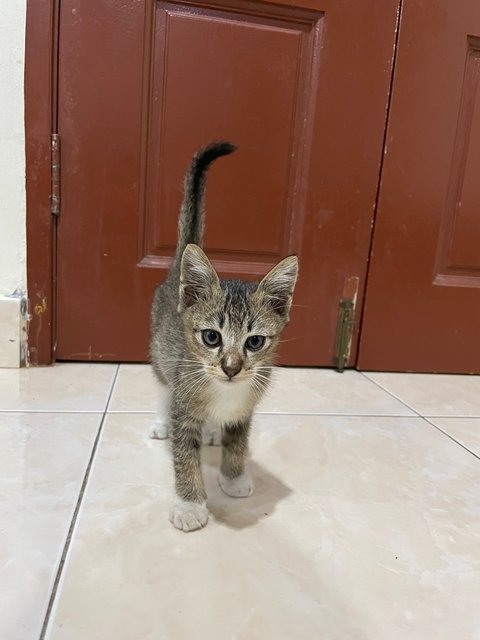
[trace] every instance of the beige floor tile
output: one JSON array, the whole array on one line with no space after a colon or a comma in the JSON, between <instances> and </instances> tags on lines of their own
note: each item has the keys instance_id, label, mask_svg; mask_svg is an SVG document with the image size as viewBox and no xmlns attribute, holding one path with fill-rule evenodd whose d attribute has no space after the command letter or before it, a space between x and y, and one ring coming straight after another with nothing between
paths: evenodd
<instances>
[{"instance_id":1,"label":"beige floor tile","mask_svg":"<svg viewBox=\"0 0 480 640\"><path fill-rule=\"evenodd\" d=\"M430 421L447 433L453 438L475 454L480 457L480 419L476 418L430 418Z\"/></svg>"},{"instance_id":2,"label":"beige floor tile","mask_svg":"<svg viewBox=\"0 0 480 640\"><path fill-rule=\"evenodd\" d=\"M340 374L335 371L325 369L277 368L274 372L272 384L264 399L257 408L257 413L293 413L371 415L415 415L407 407L374 384L358 372L350 371ZM156 412L157 384L148 365L121 365L118 377L108 411Z\"/></svg>"},{"instance_id":3,"label":"beige floor tile","mask_svg":"<svg viewBox=\"0 0 480 640\"><path fill-rule=\"evenodd\" d=\"M347 371L341 374L332 369L285 368L275 370L273 384L258 408L258 412L273 413L297 413L368 415L414 415L411 411L400 402L374 385L361 374L355 371Z\"/></svg>"},{"instance_id":4,"label":"beige floor tile","mask_svg":"<svg viewBox=\"0 0 480 640\"><path fill-rule=\"evenodd\" d=\"M365 375L376 382L417 411L422 415L429 416L480 416L480 376L460 375L388 373L366 373Z\"/></svg>"},{"instance_id":5,"label":"beige floor tile","mask_svg":"<svg viewBox=\"0 0 480 640\"><path fill-rule=\"evenodd\" d=\"M72 411L76 412L89 411L97 412L104 411L118 365L102 364L61 363L51 367L32 368L16 370L0 369L0 410L27 411Z\"/></svg>"},{"instance_id":6,"label":"beige floor tile","mask_svg":"<svg viewBox=\"0 0 480 640\"><path fill-rule=\"evenodd\" d=\"M122 412L126 411L141 412L155 412L157 404L157 383L150 365L121 364L118 375L109 405L108 410L113 412L118 411Z\"/></svg>"},{"instance_id":7,"label":"beige floor tile","mask_svg":"<svg viewBox=\"0 0 480 640\"><path fill-rule=\"evenodd\" d=\"M46 611L58 561L61 554L100 420L102 415L89 414L0 413L0 639L5 640L33 640L38 638Z\"/></svg>"},{"instance_id":8,"label":"beige floor tile","mask_svg":"<svg viewBox=\"0 0 480 640\"><path fill-rule=\"evenodd\" d=\"M252 444L252 470L257 490L250 499L236 500L223 496L215 481L220 451L211 447L204 452L204 468L212 519L204 530L187 534L175 530L167 520L172 488L172 475L167 443L146 439L150 416L130 414L109 414L99 449L48 637L54 640L189 640L226 639L247 640L325 638L332 640L452 640L478 640L480 576L480 461L419 418L365 418L257 415Z\"/></svg>"}]
</instances>

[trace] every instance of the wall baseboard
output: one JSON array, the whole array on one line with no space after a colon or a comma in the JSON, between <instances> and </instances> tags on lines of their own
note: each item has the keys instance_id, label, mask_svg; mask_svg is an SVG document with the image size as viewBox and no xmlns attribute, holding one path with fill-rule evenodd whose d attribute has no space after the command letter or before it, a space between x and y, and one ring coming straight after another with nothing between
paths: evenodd
<instances>
[{"instance_id":1,"label":"wall baseboard","mask_svg":"<svg viewBox=\"0 0 480 640\"><path fill-rule=\"evenodd\" d=\"M26 365L26 308L27 308L25 296L20 292L16 292L10 296L0 296L0 368L18 368Z\"/></svg>"}]
</instances>

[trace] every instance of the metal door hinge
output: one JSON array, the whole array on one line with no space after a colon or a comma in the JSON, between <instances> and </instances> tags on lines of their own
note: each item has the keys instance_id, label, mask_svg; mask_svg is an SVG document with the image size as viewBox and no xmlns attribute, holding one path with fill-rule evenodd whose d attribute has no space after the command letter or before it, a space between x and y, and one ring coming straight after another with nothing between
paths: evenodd
<instances>
[{"instance_id":1,"label":"metal door hinge","mask_svg":"<svg viewBox=\"0 0 480 640\"><path fill-rule=\"evenodd\" d=\"M60 138L59 134L51 134L51 197L50 195L51 202L51 214L55 216L59 216L61 203L60 182L61 161L60 148Z\"/></svg>"},{"instance_id":2,"label":"metal door hinge","mask_svg":"<svg viewBox=\"0 0 480 640\"><path fill-rule=\"evenodd\" d=\"M353 332L355 322L354 317L355 307L353 299L341 299L339 305L339 309L337 329L334 360L334 364L339 372L343 372L348 363Z\"/></svg>"},{"instance_id":3,"label":"metal door hinge","mask_svg":"<svg viewBox=\"0 0 480 640\"><path fill-rule=\"evenodd\" d=\"M334 360L334 364L339 372L343 372L349 361L354 327L355 327L355 322L354 318L359 284L359 276L346 276L344 282L343 290L339 305L337 329L335 347Z\"/></svg>"}]
</instances>

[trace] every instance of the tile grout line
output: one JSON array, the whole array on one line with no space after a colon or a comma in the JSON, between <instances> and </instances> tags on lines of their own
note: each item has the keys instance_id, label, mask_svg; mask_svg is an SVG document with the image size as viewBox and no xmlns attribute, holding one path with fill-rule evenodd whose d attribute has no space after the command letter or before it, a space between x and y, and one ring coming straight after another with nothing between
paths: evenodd
<instances>
[{"instance_id":1,"label":"tile grout line","mask_svg":"<svg viewBox=\"0 0 480 640\"><path fill-rule=\"evenodd\" d=\"M120 364L117 367L107 399L90 455L81 485L77 500L68 531L55 577L47 608L41 630L39 640L45 640L51 616L56 599L58 589L68 555L83 499L93 465L107 415L107 410L115 385L118 375Z\"/></svg>"},{"instance_id":2,"label":"tile grout line","mask_svg":"<svg viewBox=\"0 0 480 640\"><path fill-rule=\"evenodd\" d=\"M119 376L121 365L123 363L117 363L117 368L112 386L107 401L104 411L105 414L107 414L111 411L109 411L111 403L112 398L115 391L116 387L117 380Z\"/></svg>"},{"instance_id":3,"label":"tile grout line","mask_svg":"<svg viewBox=\"0 0 480 640\"><path fill-rule=\"evenodd\" d=\"M359 373L367 380L389 395L389 396L398 401L402 404L407 408L415 413L417 417L424 417L421 414L406 402L389 390L384 387L379 383L375 380L368 377L368 375L361 371Z\"/></svg>"},{"instance_id":4,"label":"tile grout line","mask_svg":"<svg viewBox=\"0 0 480 640\"><path fill-rule=\"evenodd\" d=\"M73 414L80 415L102 415L105 411L101 409L93 410L68 410L46 409L0 409L0 415L3 414L52 414L69 415Z\"/></svg>"},{"instance_id":5,"label":"tile grout line","mask_svg":"<svg viewBox=\"0 0 480 640\"><path fill-rule=\"evenodd\" d=\"M388 394L393 398L399 401L416 414L415 417L419 417L426 423L442 434L447 437L453 442L475 457L480 460L480 456L475 453L431 421L432 417L433 418L442 416L426 417L419 412L409 404L374 380L370 378L362 372L360 372L363 376ZM444 416L446 417L455 419L463 416Z\"/></svg>"},{"instance_id":6,"label":"tile grout line","mask_svg":"<svg viewBox=\"0 0 480 640\"><path fill-rule=\"evenodd\" d=\"M104 407L103 412L104 415L108 413L108 409L110 405L111 398L115 390L117 380L119 375L120 369L120 363L118 363L116 367L115 373L112 382Z\"/></svg>"},{"instance_id":7,"label":"tile grout line","mask_svg":"<svg viewBox=\"0 0 480 640\"><path fill-rule=\"evenodd\" d=\"M480 456L452 436L450 434L434 423L429 418L422 416L422 417L427 423L446 436L454 442L474 456L476 458L480 460Z\"/></svg>"}]
</instances>

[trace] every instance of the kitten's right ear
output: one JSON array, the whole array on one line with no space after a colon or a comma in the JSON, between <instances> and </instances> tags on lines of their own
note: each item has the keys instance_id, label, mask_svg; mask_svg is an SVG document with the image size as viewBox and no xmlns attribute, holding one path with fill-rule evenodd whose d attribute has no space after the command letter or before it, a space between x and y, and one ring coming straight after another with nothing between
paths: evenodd
<instances>
[{"instance_id":1,"label":"kitten's right ear","mask_svg":"<svg viewBox=\"0 0 480 640\"><path fill-rule=\"evenodd\" d=\"M182 256L180 270L180 286L178 312L191 306L200 300L206 300L211 298L212 290L220 287L218 276L207 257L200 247L194 244L188 244L185 249Z\"/></svg>"}]
</instances>

